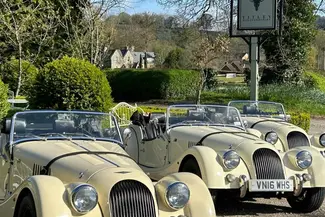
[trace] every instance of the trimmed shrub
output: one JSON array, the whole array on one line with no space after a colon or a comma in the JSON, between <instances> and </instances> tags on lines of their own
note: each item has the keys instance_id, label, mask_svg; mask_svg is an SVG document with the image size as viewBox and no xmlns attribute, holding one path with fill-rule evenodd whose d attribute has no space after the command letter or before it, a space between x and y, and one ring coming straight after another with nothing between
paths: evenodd
<instances>
[{"instance_id":1,"label":"trimmed shrub","mask_svg":"<svg viewBox=\"0 0 325 217\"><path fill-rule=\"evenodd\" d=\"M2 120L7 114L9 110L10 106L9 102L8 101L8 86L6 85L0 80L0 120Z\"/></svg>"},{"instance_id":2,"label":"trimmed shrub","mask_svg":"<svg viewBox=\"0 0 325 217\"><path fill-rule=\"evenodd\" d=\"M187 70L155 70L151 69L147 70L136 70L127 69L123 70L109 70L105 72L112 88L112 95L115 100L120 101L130 101L128 102L162 99L183 99L187 96L194 96L196 92L196 88L199 81L199 72Z\"/></svg>"},{"instance_id":3,"label":"trimmed shrub","mask_svg":"<svg viewBox=\"0 0 325 217\"><path fill-rule=\"evenodd\" d=\"M310 128L310 118L311 120L310 114L306 113L300 113L294 112L296 113L291 113L291 118L290 123L291 123L302 128L303 129L308 133L308 132Z\"/></svg>"},{"instance_id":4,"label":"trimmed shrub","mask_svg":"<svg viewBox=\"0 0 325 217\"><path fill-rule=\"evenodd\" d=\"M4 83L9 85L9 89L15 92L15 94L18 86L19 68L19 61L16 59L12 59L8 62L7 62L1 66L1 71L2 79ZM22 70L23 68L21 84L19 95L25 95L31 87L36 78L36 77L38 73L38 69L33 65L29 62L24 60L22 62Z\"/></svg>"},{"instance_id":5,"label":"trimmed shrub","mask_svg":"<svg viewBox=\"0 0 325 217\"><path fill-rule=\"evenodd\" d=\"M108 112L112 104L111 89L104 73L88 61L72 58L66 56L61 59L54 61L45 65L44 69L41 70L36 79L36 81L32 89L28 94L28 98L31 108L40 109L44 108L68 110L76 109L77 110L92 110Z\"/></svg>"}]
</instances>

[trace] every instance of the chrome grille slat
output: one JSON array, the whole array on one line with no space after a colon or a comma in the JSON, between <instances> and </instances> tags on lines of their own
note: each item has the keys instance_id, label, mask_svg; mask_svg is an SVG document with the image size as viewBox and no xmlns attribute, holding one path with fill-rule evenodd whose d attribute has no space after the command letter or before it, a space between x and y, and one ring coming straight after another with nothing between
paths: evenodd
<instances>
[{"instance_id":1,"label":"chrome grille slat","mask_svg":"<svg viewBox=\"0 0 325 217\"><path fill-rule=\"evenodd\" d=\"M255 151L253 157L256 173L256 178L259 179L285 179L285 177L283 169L281 160L279 157L273 150L263 148Z\"/></svg>"},{"instance_id":2,"label":"chrome grille slat","mask_svg":"<svg viewBox=\"0 0 325 217\"><path fill-rule=\"evenodd\" d=\"M288 145L289 149L295 148L298 147L310 146L309 143L308 139L304 134L300 132L294 131L295 132L290 132L287 137Z\"/></svg>"},{"instance_id":3,"label":"chrome grille slat","mask_svg":"<svg viewBox=\"0 0 325 217\"><path fill-rule=\"evenodd\" d=\"M147 187L141 183L137 181L131 180L123 180L114 185L111 191L109 201L112 217L156 217L156 213L154 199L151 193Z\"/></svg>"}]
</instances>

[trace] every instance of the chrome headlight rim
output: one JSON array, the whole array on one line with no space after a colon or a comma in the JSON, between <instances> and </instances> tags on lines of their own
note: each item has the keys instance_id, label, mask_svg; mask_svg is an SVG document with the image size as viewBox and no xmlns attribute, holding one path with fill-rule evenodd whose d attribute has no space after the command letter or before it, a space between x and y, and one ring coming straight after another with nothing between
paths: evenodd
<instances>
[{"instance_id":1,"label":"chrome headlight rim","mask_svg":"<svg viewBox=\"0 0 325 217\"><path fill-rule=\"evenodd\" d=\"M97 206L98 202L98 193L94 187L88 184L79 184L71 190L71 192L69 196L69 200L71 205L75 212L76 212L83 215L88 213L94 209ZM82 210L77 207L76 208L75 202L74 204L77 194L77 193L81 192L79 191L82 190L85 188L89 188L94 194L96 198L96 201L92 207L91 205L91 208L87 210Z\"/></svg>"},{"instance_id":2,"label":"chrome headlight rim","mask_svg":"<svg viewBox=\"0 0 325 217\"><path fill-rule=\"evenodd\" d=\"M279 138L278 134L274 131L271 131L265 134L265 141L273 145L277 143L279 139ZM268 136L272 134L275 134L276 135L276 139L272 141L268 141Z\"/></svg>"},{"instance_id":3,"label":"chrome headlight rim","mask_svg":"<svg viewBox=\"0 0 325 217\"><path fill-rule=\"evenodd\" d=\"M230 150L226 152L223 155L223 164L226 169L231 170L232 170L238 167L240 163L241 159L239 155L236 151L232 150ZM237 157L237 162L238 160L237 164L233 165L231 163L229 164L226 163L227 159L227 157L231 156L232 155L238 156Z\"/></svg>"},{"instance_id":4,"label":"chrome headlight rim","mask_svg":"<svg viewBox=\"0 0 325 217\"><path fill-rule=\"evenodd\" d=\"M298 167L299 168L303 170L307 169L312 165L313 159L312 155L309 151L303 150L301 151L299 151L296 155L296 164ZM310 161L309 165L305 165L303 167L299 162L299 158L303 156L305 154L306 154L310 157Z\"/></svg>"},{"instance_id":5,"label":"chrome headlight rim","mask_svg":"<svg viewBox=\"0 0 325 217\"><path fill-rule=\"evenodd\" d=\"M323 147L325 147L325 134L324 132L321 136L320 134L319 140L319 144ZM323 141L324 141L322 144L322 138L324 137Z\"/></svg>"},{"instance_id":6,"label":"chrome headlight rim","mask_svg":"<svg viewBox=\"0 0 325 217\"><path fill-rule=\"evenodd\" d=\"M189 188L184 182L178 181L176 182L174 182L168 185L168 186L165 193L165 199L167 204L171 209L175 210L179 210L183 208L188 204L190 197L190 192ZM176 206L171 203L169 199L169 194L172 188L173 188L177 185L183 185L187 191L188 193L187 199L185 204L184 202L184 204L180 206Z\"/></svg>"}]
</instances>

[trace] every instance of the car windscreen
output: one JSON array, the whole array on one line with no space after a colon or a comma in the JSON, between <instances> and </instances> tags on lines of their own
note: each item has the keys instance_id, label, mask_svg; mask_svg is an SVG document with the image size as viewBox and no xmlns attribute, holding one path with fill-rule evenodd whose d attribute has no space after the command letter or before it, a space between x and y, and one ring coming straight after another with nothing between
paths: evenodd
<instances>
[{"instance_id":1,"label":"car windscreen","mask_svg":"<svg viewBox=\"0 0 325 217\"><path fill-rule=\"evenodd\" d=\"M87 112L65 111L27 111L23 112L19 112L14 116L12 124L14 125L11 134L12 140L15 141L22 139L34 139L41 138L39 139L50 138L67 138L71 139L78 138L96 138L101 139L114 140L118 142L122 141L115 119L112 115L107 113Z\"/></svg>"},{"instance_id":2,"label":"car windscreen","mask_svg":"<svg viewBox=\"0 0 325 217\"><path fill-rule=\"evenodd\" d=\"M210 105L175 105L171 106L167 109L167 113L168 123L169 127L179 125L212 125L210 126L217 125L217 126L224 125L231 126L240 127L244 128L238 110L235 108L226 106Z\"/></svg>"},{"instance_id":3,"label":"car windscreen","mask_svg":"<svg viewBox=\"0 0 325 217\"><path fill-rule=\"evenodd\" d=\"M235 107L239 110L242 115L248 115L255 116L253 115L264 116L277 116L281 117L285 115L285 112L283 108L283 105L279 103L269 102L249 101L234 101L236 102L232 102L228 105Z\"/></svg>"}]
</instances>

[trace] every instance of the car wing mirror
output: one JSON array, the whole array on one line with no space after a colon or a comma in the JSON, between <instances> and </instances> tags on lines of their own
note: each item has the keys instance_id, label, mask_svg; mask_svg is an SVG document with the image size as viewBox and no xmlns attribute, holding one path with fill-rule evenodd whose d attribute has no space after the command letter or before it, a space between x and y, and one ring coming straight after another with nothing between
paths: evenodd
<instances>
[{"instance_id":1,"label":"car wing mirror","mask_svg":"<svg viewBox=\"0 0 325 217\"><path fill-rule=\"evenodd\" d=\"M291 121L291 115L286 115L285 119L287 122Z\"/></svg>"},{"instance_id":2,"label":"car wing mirror","mask_svg":"<svg viewBox=\"0 0 325 217\"><path fill-rule=\"evenodd\" d=\"M248 123L245 119L243 122L245 128L248 128Z\"/></svg>"},{"instance_id":3,"label":"car wing mirror","mask_svg":"<svg viewBox=\"0 0 325 217\"><path fill-rule=\"evenodd\" d=\"M5 134L10 134L11 126L11 118L5 118L7 119L3 120L1 132Z\"/></svg>"},{"instance_id":4,"label":"car wing mirror","mask_svg":"<svg viewBox=\"0 0 325 217\"><path fill-rule=\"evenodd\" d=\"M132 134L131 130L128 128L126 128L123 132L123 137L122 135L123 139L123 143L126 144L127 144L128 140L131 138Z\"/></svg>"}]
</instances>

